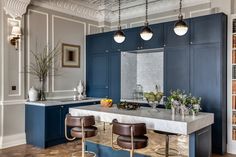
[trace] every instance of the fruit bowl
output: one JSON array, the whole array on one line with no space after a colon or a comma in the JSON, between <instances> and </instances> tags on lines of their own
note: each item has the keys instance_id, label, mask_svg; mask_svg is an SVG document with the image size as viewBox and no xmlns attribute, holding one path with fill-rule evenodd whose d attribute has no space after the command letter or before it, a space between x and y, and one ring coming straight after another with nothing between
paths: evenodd
<instances>
[{"instance_id":1,"label":"fruit bowl","mask_svg":"<svg viewBox=\"0 0 236 157\"><path fill-rule=\"evenodd\" d=\"M113 102L112 99L102 99L100 102L101 106L104 107L112 107Z\"/></svg>"}]
</instances>

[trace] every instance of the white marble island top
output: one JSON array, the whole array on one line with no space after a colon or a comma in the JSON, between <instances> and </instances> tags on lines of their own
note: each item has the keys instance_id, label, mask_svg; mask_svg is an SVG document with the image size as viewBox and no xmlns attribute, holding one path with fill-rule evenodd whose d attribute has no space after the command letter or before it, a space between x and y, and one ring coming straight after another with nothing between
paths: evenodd
<instances>
[{"instance_id":1,"label":"white marble island top","mask_svg":"<svg viewBox=\"0 0 236 157\"><path fill-rule=\"evenodd\" d=\"M147 107L142 107L137 110L131 111L119 109L115 106L116 107L106 108L100 107L100 105L89 105L91 106L86 106L71 108L69 110L70 113L75 116L79 116L94 115L96 119L105 122L112 122L113 119L117 119L119 122L130 123L146 123L147 128L149 129L168 132L173 133L179 134L188 135L207 126L214 124L214 114L210 113L200 113L196 116L191 116L193 115L183 117L179 115L172 115L170 110L163 109L159 109L160 112Z\"/></svg>"},{"instance_id":2,"label":"white marble island top","mask_svg":"<svg viewBox=\"0 0 236 157\"><path fill-rule=\"evenodd\" d=\"M45 101L39 101L31 102L27 101L25 104L29 105L42 106L50 106L63 105L72 104L93 102L97 102L101 100L101 98L93 98L89 97L83 100L74 100L71 98L72 99L67 98L69 99L53 99Z\"/></svg>"}]
</instances>

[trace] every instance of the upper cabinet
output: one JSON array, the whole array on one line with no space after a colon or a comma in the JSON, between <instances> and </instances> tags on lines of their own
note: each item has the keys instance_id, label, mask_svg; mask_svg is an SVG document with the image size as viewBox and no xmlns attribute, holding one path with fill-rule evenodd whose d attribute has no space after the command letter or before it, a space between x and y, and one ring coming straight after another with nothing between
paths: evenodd
<instances>
[{"instance_id":1,"label":"upper cabinet","mask_svg":"<svg viewBox=\"0 0 236 157\"><path fill-rule=\"evenodd\" d=\"M198 44L213 43L222 42L223 38L224 40L224 35L225 34L221 33L225 31L221 29L225 29L224 25L227 17L224 14L220 13L221 14L216 14L205 16L200 17L192 18L190 24L191 37L190 42L192 44Z\"/></svg>"},{"instance_id":2,"label":"upper cabinet","mask_svg":"<svg viewBox=\"0 0 236 157\"><path fill-rule=\"evenodd\" d=\"M113 38L112 34L111 32L107 32L105 33L101 33L93 35L88 35L86 39L86 44L87 42L86 49L87 53L101 53L106 51L107 52L111 50L111 45Z\"/></svg>"},{"instance_id":3,"label":"upper cabinet","mask_svg":"<svg viewBox=\"0 0 236 157\"><path fill-rule=\"evenodd\" d=\"M168 47L183 46L189 45L190 41L190 30L188 30L188 32L183 36L179 36L175 34L174 30L174 26L176 22L177 21L174 21L170 22L164 23L164 45ZM189 27L189 19L185 20L184 20Z\"/></svg>"}]
</instances>

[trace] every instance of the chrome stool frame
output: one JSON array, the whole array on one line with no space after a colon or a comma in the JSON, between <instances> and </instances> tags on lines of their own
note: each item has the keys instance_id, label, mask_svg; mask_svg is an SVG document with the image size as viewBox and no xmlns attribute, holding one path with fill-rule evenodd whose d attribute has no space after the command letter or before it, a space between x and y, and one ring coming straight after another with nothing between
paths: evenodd
<instances>
[{"instance_id":1,"label":"chrome stool frame","mask_svg":"<svg viewBox=\"0 0 236 157\"><path fill-rule=\"evenodd\" d=\"M87 157L85 156L90 154L94 156L92 157L96 157L96 153L91 151L86 151L85 148L85 141L86 137L85 139L84 123L84 118L82 117L80 118L82 131L82 136L81 140L82 144L82 157ZM68 118L66 115L65 122L65 136L68 141L73 141L77 138L75 137L71 137L73 138L68 137L67 130L67 118ZM78 157L77 155L74 155L78 153L76 152L74 153L72 153L72 157ZM68 115L70 115L69 113ZM79 157L80 155L81 155L80 153Z\"/></svg>"},{"instance_id":2,"label":"chrome stool frame","mask_svg":"<svg viewBox=\"0 0 236 157\"><path fill-rule=\"evenodd\" d=\"M165 134L166 138L165 136L166 139L165 144L165 148L161 148L155 149L155 153L159 155L162 155L166 157L172 156L176 156L180 155L180 153L177 149L171 148L170 148L169 144L170 134L163 132L162 133L157 131L153 131L156 133L163 134Z\"/></svg>"}]
</instances>

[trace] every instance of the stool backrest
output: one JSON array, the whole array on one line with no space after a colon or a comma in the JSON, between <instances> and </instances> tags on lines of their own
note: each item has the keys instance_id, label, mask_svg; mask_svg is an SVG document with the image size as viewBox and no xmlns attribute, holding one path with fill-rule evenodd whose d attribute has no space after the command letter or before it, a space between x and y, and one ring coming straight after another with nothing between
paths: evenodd
<instances>
[{"instance_id":1,"label":"stool backrest","mask_svg":"<svg viewBox=\"0 0 236 157\"><path fill-rule=\"evenodd\" d=\"M144 123L137 123L133 124L127 123L120 123L116 120L113 120L112 125L113 123L112 132L115 134L123 136L131 136L131 127L133 127L133 136L142 136L146 134L147 133L146 128L146 124Z\"/></svg>"},{"instance_id":2,"label":"stool backrest","mask_svg":"<svg viewBox=\"0 0 236 157\"><path fill-rule=\"evenodd\" d=\"M82 118L84 121L84 127L87 127L95 125L95 120L94 116L72 116L71 114L67 114L66 117L66 125L70 127L82 127Z\"/></svg>"}]
</instances>

